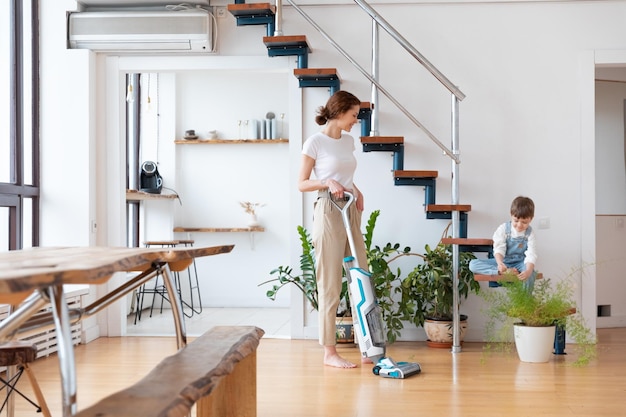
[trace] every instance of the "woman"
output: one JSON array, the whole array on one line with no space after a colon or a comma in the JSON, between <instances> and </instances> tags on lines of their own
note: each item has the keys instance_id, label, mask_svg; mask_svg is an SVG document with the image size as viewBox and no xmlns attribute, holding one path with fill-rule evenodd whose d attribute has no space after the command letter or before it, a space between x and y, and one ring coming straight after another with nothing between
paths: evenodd
<instances>
[{"instance_id":1,"label":"woman","mask_svg":"<svg viewBox=\"0 0 626 417\"><path fill-rule=\"evenodd\" d=\"M356 256L360 267L367 268L367 258L361 228L361 215L364 205L362 194L353 182L353 178L357 163L354 154L354 138L347 134L358 121L357 117L360 109L360 100L352 94L340 90L330 97L326 105L319 108L315 120L318 125L323 125L322 130L308 138L303 145L301 166L299 176L298 187L301 192L318 191L318 197L314 207L312 241L315 249L319 320L319 340L324 349L324 365L342 368L353 368L357 365L341 357L336 350L336 331L335 320L341 292L343 258L348 255ZM354 194L355 201L348 210L357 254L350 253L345 227L339 210L329 200L333 199L342 207L344 203L344 190ZM310 179L313 172L315 179Z\"/></svg>"}]
</instances>

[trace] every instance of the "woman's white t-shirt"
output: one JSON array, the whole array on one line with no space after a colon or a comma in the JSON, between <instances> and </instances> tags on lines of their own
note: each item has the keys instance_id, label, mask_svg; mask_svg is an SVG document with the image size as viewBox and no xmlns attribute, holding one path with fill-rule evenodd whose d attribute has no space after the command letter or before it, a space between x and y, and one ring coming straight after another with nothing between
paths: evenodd
<instances>
[{"instance_id":1,"label":"woman's white t-shirt","mask_svg":"<svg viewBox=\"0 0 626 417\"><path fill-rule=\"evenodd\" d=\"M353 179L357 164L354 154L355 147L354 143L354 139L351 135L343 133L339 139L335 139L328 136L321 132L318 132L307 139L303 145L302 153L316 160L312 171L317 179L334 179L348 189L353 189Z\"/></svg>"}]
</instances>

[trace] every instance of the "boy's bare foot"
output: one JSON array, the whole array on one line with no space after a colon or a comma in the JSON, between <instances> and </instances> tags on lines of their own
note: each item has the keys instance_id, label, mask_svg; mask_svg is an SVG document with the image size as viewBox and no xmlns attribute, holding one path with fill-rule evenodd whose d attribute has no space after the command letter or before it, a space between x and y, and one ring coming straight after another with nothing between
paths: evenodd
<instances>
[{"instance_id":1,"label":"boy's bare foot","mask_svg":"<svg viewBox=\"0 0 626 417\"><path fill-rule=\"evenodd\" d=\"M327 357L325 354L324 361L324 365L328 366L340 368L356 368L357 365L343 358L336 353Z\"/></svg>"}]
</instances>

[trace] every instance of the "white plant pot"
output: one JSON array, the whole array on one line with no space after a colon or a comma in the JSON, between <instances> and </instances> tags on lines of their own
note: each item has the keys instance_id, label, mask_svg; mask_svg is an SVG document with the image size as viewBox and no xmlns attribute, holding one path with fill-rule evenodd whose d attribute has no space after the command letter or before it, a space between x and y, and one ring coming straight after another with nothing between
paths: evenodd
<instances>
[{"instance_id":1,"label":"white plant pot","mask_svg":"<svg viewBox=\"0 0 626 417\"><path fill-rule=\"evenodd\" d=\"M554 344L555 332L555 326L543 327L533 327L521 325L514 325L514 331L515 343L519 358L523 362L539 363L548 362L551 357Z\"/></svg>"}]
</instances>

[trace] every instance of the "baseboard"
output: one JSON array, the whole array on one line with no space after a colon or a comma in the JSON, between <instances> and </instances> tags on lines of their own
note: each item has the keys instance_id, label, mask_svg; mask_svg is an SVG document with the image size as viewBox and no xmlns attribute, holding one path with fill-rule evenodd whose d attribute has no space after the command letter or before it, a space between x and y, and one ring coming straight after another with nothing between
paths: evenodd
<instances>
[{"instance_id":1,"label":"baseboard","mask_svg":"<svg viewBox=\"0 0 626 417\"><path fill-rule=\"evenodd\" d=\"M626 327L626 316L611 316L609 317L597 317L596 322L596 328L609 328L622 327Z\"/></svg>"}]
</instances>

